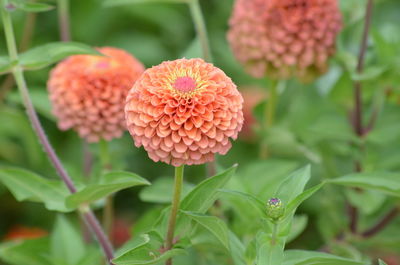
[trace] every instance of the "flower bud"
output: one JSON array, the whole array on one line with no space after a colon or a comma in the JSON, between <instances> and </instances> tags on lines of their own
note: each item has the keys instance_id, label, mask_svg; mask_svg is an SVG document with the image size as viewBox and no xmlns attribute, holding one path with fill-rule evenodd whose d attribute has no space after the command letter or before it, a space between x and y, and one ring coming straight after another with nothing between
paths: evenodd
<instances>
[{"instance_id":1,"label":"flower bud","mask_svg":"<svg viewBox=\"0 0 400 265\"><path fill-rule=\"evenodd\" d=\"M285 208L282 202L279 198L272 198L268 200L266 207L266 212L268 217L274 221L276 221L282 217L283 217L285 210Z\"/></svg>"}]
</instances>

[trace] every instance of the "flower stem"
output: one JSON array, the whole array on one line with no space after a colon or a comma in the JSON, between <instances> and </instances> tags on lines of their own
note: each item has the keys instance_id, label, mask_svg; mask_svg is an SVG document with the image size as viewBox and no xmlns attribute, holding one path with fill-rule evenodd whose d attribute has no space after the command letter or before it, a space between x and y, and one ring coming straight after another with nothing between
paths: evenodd
<instances>
[{"instance_id":1,"label":"flower stem","mask_svg":"<svg viewBox=\"0 0 400 265\"><path fill-rule=\"evenodd\" d=\"M199 0L191 0L188 2L194 24L196 29L197 35L200 41L203 55L203 59L208 62L212 62L212 58L210 49L208 36L206 26L204 19L199 2Z\"/></svg>"},{"instance_id":2,"label":"flower stem","mask_svg":"<svg viewBox=\"0 0 400 265\"><path fill-rule=\"evenodd\" d=\"M175 178L174 191L172 203L170 216L169 219L168 227L166 239L166 250L170 250L173 246L173 243L175 227L176 223L177 215L179 208L181 194L182 190L183 182L184 169L184 165L180 166L175 168ZM168 259L170 260L167 260L166 265L172 265L172 259Z\"/></svg>"},{"instance_id":3,"label":"flower stem","mask_svg":"<svg viewBox=\"0 0 400 265\"><path fill-rule=\"evenodd\" d=\"M12 71L24 104L28 116L32 126L39 139L39 141L52 164L63 181L71 193L75 193L77 190L71 178L66 171L57 155L56 154L47 137L42 126L32 103L21 66L16 65ZM9 13L0 4L0 11L6 38L8 52L11 61L18 61L18 56L11 18ZM102 230L95 227L97 221L93 213L88 208L83 216L85 220L95 234L109 262L113 257L113 250Z\"/></svg>"},{"instance_id":4,"label":"flower stem","mask_svg":"<svg viewBox=\"0 0 400 265\"><path fill-rule=\"evenodd\" d=\"M277 91L278 81L272 81L272 83L269 88L268 101L267 99L265 118L265 122L266 128L268 128L272 126L275 120L276 107L277 103L278 94Z\"/></svg>"},{"instance_id":5,"label":"flower stem","mask_svg":"<svg viewBox=\"0 0 400 265\"><path fill-rule=\"evenodd\" d=\"M112 230L114 215L113 198L113 194L112 194L108 196L107 196L105 204L103 211L103 226L106 233L110 239L111 242L112 240ZM111 158L109 150L109 144L106 140L102 139L101 139L99 143L100 155L101 164L103 169L103 173L107 173L106 172L111 170L112 169Z\"/></svg>"},{"instance_id":6,"label":"flower stem","mask_svg":"<svg viewBox=\"0 0 400 265\"><path fill-rule=\"evenodd\" d=\"M269 88L269 92L266 97L266 102L264 114L264 123L262 127L263 128L263 132L266 133L268 129L269 128L273 125L275 120L276 108L278 97L278 92L277 90L279 82L275 80L272 80L270 85ZM263 140L260 146L260 156L263 160L267 158L269 154L267 145L264 140Z\"/></svg>"},{"instance_id":7,"label":"flower stem","mask_svg":"<svg viewBox=\"0 0 400 265\"><path fill-rule=\"evenodd\" d=\"M58 0L58 17L59 21L60 39L65 42L66 42L71 40L70 29L69 9L69 0Z\"/></svg>"},{"instance_id":8,"label":"flower stem","mask_svg":"<svg viewBox=\"0 0 400 265\"><path fill-rule=\"evenodd\" d=\"M273 224L273 227L271 241L271 245L275 245L277 241L278 232L279 226L279 222L278 224L277 222Z\"/></svg>"},{"instance_id":9,"label":"flower stem","mask_svg":"<svg viewBox=\"0 0 400 265\"><path fill-rule=\"evenodd\" d=\"M354 81L354 108L352 120L352 124L354 132L356 133L358 137L362 138L364 134L363 120L362 97L362 85L361 81ZM373 0L368 0L366 8L365 18L364 25L363 33L362 37L356 70L357 74L361 74L364 69L365 53L366 55L368 37L371 23L373 7ZM350 229L352 233L357 233L358 213L358 209L351 205L349 205L350 221ZM355 162L355 169L358 173L362 171L362 166L361 161L357 160ZM360 150L364 149L361 145Z\"/></svg>"}]
</instances>

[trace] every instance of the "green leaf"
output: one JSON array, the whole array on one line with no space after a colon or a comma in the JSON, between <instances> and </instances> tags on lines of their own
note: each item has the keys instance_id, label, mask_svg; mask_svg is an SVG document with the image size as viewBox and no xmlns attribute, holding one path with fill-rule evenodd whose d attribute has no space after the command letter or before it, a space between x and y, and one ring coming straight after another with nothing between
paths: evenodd
<instances>
[{"instance_id":1,"label":"green leaf","mask_svg":"<svg viewBox=\"0 0 400 265\"><path fill-rule=\"evenodd\" d=\"M0 168L0 180L10 191L15 197L19 201L27 200L37 202L42 202L48 210L53 210L63 212L72 211L66 207L64 202L68 192L60 181L46 179L34 173L23 169L6 167L8 168Z\"/></svg>"},{"instance_id":2,"label":"green leaf","mask_svg":"<svg viewBox=\"0 0 400 265\"><path fill-rule=\"evenodd\" d=\"M264 216L265 214L265 205L262 201L255 197L250 194L242 192L224 189L221 189L220 192L240 198L246 200L257 212L260 216Z\"/></svg>"},{"instance_id":3,"label":"green leaf","mask_svg":"<svg viewBox=\"0 0 400 265\"><path fill-rule=\"evenodd\" d=\"M307 215L297 215L295 216L294 216L291 228L287 238L286 239L286 243L288 243L295 239L304 231L306 227L308 222L308 218Z\"/></svg>"},{"instance_id":4,"label":"green leaf","mask_svg":"<svg viewBox=\"0 0 400 265\"><path fill-rule=\"evenodd\" d=\"M170 203L173 195L174 179L170 177L162 177L156 179L151 186L143 188L140 192L139 196L142 201L156 203ZM185 196L193 189L194 185L186 182L184 182L183 185L182 195Z\"/></svg>"},{"instance_id":5,"label":"green leaf","mask_svg":"<svg viewBox=\"0 0 400 265\"><path fill-rule=\"evenodd\" d=\"M80 234L68 220L62 215L58 215L56 220L55 225L53 232L51 236L51 254L54 264L67 265L75 265L86 255L85 250L85 246L82 240L82 236Z\"/></svg>"},{"instance_id":6,"label":"green leaf","mask_svg":"<svg viewBox=\"0 0 400 265\"><path fill-rule=\"evenodd\" d=\"M144 185L150 185L150 183L145 179L135 174L128 172L120 171L116 171L107 173L101 177L99 184L95 184L89 185L84 188L76 193L72 194L68 197L66 201L66 205L71 208L75 208L84 203L90 203L110 195L123 189L135 186Z\"/></svg>"},{"instance_id":7,"label":"green leaf","mask_svg":"<svg viewBox=\"0 0 400 265\"><path fill-rule=\"evenodd\" d=\"M191 0L106 0L103 2L104 6L110 6L127 5L132 4L151 3L187 3Z\"/></svg>"},{"instance_id":8,"label":"green leaf","mask_svg":"<svg viewBox=\"0 0 400 265\"><path fill-rule=\"evenodd\" d=\"M378 262L379 260L379 265L387 265L383 260L379 259Z\"/></svg>"},{"instance_id":9,"label":"green leaf","mask_svg":"<svg viewBox=\"0 0 400 265\"><path fill-rule=\"evenodd\" d=\"M162 262L172 257L186 254L186 250L176 248L162 253L159 250L163 243L162 243L158 237L151 234L142 235L142 240L136 246L117 257L113 261L114 264L119 265L146 265L157 264Z\"/></svg>"},{"instance_id":10,"label":"green leaf","mask_svg":"<svg viewBox=\"0 0 400 265\"><path fill-rule=\"evenodd\" d=\"M287 177L280 185L275 195L275 197L281 199L284 203L288 204L303 192L305 186L309 180L311 175L310 168L310 166L308 165L294 172Z\"/></svg>"},{"instance_id":11,"label":"green leaf","mask_svg":"<svg viewBox=\"0 0 400 265\"><path fill-rule=\"evenodd\" d=\"M26 12L43 12L51 10L55 8L56 7L43 3L36 3L32 2L22 1L17 4L17 9L19 9Z\"/></svg>"},{"instance_id":12,"label":"green leaf","mask_svg":"<svg viewBox=\"0 0 400 265\"><path fill-rule=\"evenodd\" d=\"M364 190L360 192L359 190L351 189L347 189L346 191L346 195L348 199L351 204L352 205L356 207L363 213L367 215L369 215L377 211L381 208L383 204L386 200L386 195L378 191L370 190Z\"/></svg>"},{"instance_id":13,"label":"green leaf","mask_svg":"<svg viewBox=\"0 0 400 265\"><path fill-rule=\"evenodd\" d=\"M24 241L8 242L0 244L0 259L6 262L11 265L19 265L23 264L36 265L53 265L53 263L49 261L47 252L49 247L49 242L48 238L43 238L39 239L29 240Z\"/></svg>"},{"instance_id":14,"label":"green leaf","mask_svg":"<svg viewBox=\"0 0 400 265\"><path fill-rule=\"evenodd\" d=\"M284 242L281 238L277 238L272 245L271 236L263 232L259 232L256 238L256 249L257 253L256 262L257 265L281 265L284 257Z\"/></svg>"},{"instance_id":15,"label":"green leaf","mask_svg":"<svg viewBox=\"0 0 400 265\"><path fill-rule=\"evenodd\" d=\"M310 197L322 187L325 183L326 182L323 182L301 193L288 203L288 206L287 204L285 215L289 215L294 214L294 212L301 203Z\"/></svg>"},{"instance_id":16,"label":"green leaf","mask_svg":"<svg viewBox=\"0 0 400 265\"><path fill-rule=\"evenodd\" d=\"M400 197L400 181L399 183L400 176L398 173L380 172L372 172L370 173L357 173L344 176L334 179L328 181L331 183L338 184L346 186L355 187L366 189L370 189L382 192L391 196Z\"/></svg>"},{"instance_id":17,"label":"green leaf","mask_svg":"<svg viewBox=\"0 0 400 265\"><path fill-rule=\"evenodd\" d=\"M388 67L384 66L376 66L372 67L372 66L362 71L364 72L360 74L355 72L353 73L352 74L352 79L355 81L365 81L373 79L375 79L383 74L384 72L388 70Z\"/></svg>"},{"instance_id":18,"label":"green leaf","mask_svg":"<svg viewBox=\"0 0 400 265\"><path fill-rule=\"evenodd\" d=\"M221 242L224 247L228 250L230 249L229 236L229 230L224 222L220 219L214 216L211 216L193 212L185 211L180 211L190 218L205 228L209 231Z\"/></svg>"},{"instance_id":19,"label":"green leaf","mask_svg":"<svg viewBox=\"0 0 400 265\"><path fill-rule=\"evenodd\" d=\"M285 252L285 257L283 265L322 265L320 264L327 265L362 265L366 263L359 262L344 258L329 254L321 252L306 251L300 250L289 250Z\"/></svg>"},{"instance_id":20,"label":"green leaf","mask_svg":"<svg viewBox=\"0 0 400 265\"><path fill-rule=\"evenodd\" d=\"M20 55L19 63L24 68L28 70L34 70L43 68L57 62L66 57L77 54L86 54L102 56L103 55L90 46L81 43L71 42L55 42L42 45L31 49L25 52Z\"/></svg>"},{"instance_id":21,"label":"green leaf","mask_svg":"<svg viewBox=\"0 0 400 265\"><path fill-rule=\"evenodd\" d=\"M218 191L223 188L236 171L237 165L235 165L223 172L213 177L207 179L202 182L195 187L189 194L185 196L181 203L180 208L185 211L190 211L194 212L205 213L214 203L218 196Z\"/></svg>"}]
</instances>

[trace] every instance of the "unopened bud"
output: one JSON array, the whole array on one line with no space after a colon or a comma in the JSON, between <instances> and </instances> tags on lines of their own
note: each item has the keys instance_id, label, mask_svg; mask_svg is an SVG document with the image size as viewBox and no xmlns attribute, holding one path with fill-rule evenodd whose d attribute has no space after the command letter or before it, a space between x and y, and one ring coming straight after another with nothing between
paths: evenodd
<instances>
[{"instance_id":1,"label":"unopened bud","mask_svg":"<svg viewBox=\"0 0 400 265\"><path fill-rule=\"evenodd\" d=\"M268 217L274 221L278 220L279 219L284 215L285 209L285 208L282 202L279 198L272 198L268 200L266 207L266 212Z\"/></svg>"}]
</instances>

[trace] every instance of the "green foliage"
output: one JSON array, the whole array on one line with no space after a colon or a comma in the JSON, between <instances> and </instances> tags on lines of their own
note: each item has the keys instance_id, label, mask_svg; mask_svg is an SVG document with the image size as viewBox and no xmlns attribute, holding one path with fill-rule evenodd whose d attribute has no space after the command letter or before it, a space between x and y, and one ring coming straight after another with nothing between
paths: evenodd
<instances>
[{"instance_id":1,"label":"green foliage","mask_svg":"<svg viewBox=\"0 0 400 265\"><path fill-rule=\"evenodd\" d=\"M77 192L69 196L66 200L66 205L70 208L76 208L83 204L89 204L95 201L108 196L123 189L135 186L142 185L150 185L150 183L146 180L133 173L120 171L116 171L107 173L101 176L98 183L94 184L90 184L85 187Z\"/></svg>"},{"instance_id":2,"label":"green foliage","mask_svg":"<svg viewBox=\"0 0 400 265\"><path fill-rule=\"evenodd\" d=\"M52 180L46 179L36 174L26 170L17 168L0 168L0 180L10 191L18 201L22 201L27 200L37 202L42 202L48 210L52 210L64 212L70 211L65 204L65 199L69 192L62 186L63 184L58 180Z\"/></svg>"}]
</instances>

